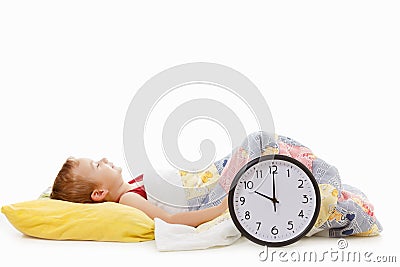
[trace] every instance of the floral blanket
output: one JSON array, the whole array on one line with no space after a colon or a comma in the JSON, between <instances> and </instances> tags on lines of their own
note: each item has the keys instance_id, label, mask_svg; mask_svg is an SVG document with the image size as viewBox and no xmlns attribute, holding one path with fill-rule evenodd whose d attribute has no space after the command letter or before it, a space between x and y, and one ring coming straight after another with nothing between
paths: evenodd
<instances>
[{"instance_id":1,"label":"floral blanket","mask_svg":"<svg viewBox=\"0 0 400 267\"><path fill-rule=\"evenodd\" d=\"M239 169L251 160L262 155L275 154L280 154L292 157L303 163L313 174L319 185L321 196L321 206L319 216L313 228L308 234L308 236L316 234L332 237L343 237L352 235L361 236L371 236L379 234L382 230L382 226L375 217L373 205L368 200L365 194L356 188L342 183L339 173L337 168L314 155L312 151L298 142L288 137L268 133L263 131L249 134L242 144L225 157L215 162L205 171L197 173L179 172L182 180L188 205L191 210L201 209L217 205L229 191L231 183Z\"/></svg>"}]
</instances>

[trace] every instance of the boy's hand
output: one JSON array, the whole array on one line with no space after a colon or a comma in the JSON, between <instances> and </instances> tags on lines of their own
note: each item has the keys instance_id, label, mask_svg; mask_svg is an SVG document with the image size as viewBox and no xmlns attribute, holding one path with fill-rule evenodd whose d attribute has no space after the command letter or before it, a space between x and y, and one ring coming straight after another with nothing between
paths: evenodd
<instances>
[{"instance_id":1,"label":"boy's hand","mask_svg":"<svg viewBox=\"0 0 400 267\"><path fill-rule=\"evenodd\" d=\"M228 203L228 196L224 197L224 198L219 206L221 207L221 211L224 212L229 208Z\"/></svg>"}]
</instances>

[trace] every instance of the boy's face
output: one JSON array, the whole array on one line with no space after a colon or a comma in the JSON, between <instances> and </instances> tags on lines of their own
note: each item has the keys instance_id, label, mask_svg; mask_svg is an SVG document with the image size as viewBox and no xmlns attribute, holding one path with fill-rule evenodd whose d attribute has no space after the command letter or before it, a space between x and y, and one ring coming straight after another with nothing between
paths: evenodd
<instances>
[{"instance_id":1,"label":"boy's face","mask_svg":"<svg viewBox=\"0 0 400 267\"><path fill-rule=\"evenodd\" d=\"M90 159L86 158L78 158L79 166L75 169L75 173L81 176L91 180L95 182L99 187L99 188L106 189L109 191L115 190L117 188L123 183L123 179L121 174L122 170L120 167L115 166L105 158L98 161L94 161Z\"/></svg>"}]
</instances>

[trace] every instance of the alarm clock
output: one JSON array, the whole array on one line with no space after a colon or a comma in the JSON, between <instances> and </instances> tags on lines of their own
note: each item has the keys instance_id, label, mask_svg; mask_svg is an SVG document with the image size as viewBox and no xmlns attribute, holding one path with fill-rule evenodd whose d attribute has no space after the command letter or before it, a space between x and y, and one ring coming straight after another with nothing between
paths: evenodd
<instances>
[{"instance_id":1,"label":"alarm clock","mask_svg":"<svg viewBox=\"0 0 400 267\"><path fill-rule=\"evenodd\" d=\"M287 156L272 154L258 157L250 161L239 170L232 182L228 197L229 212L236 227L246 238L258 244L272 247L285 246L296 242L308 233L316 222L319 212L321 200L318 184L309 169L297 160Z\"/></svg>"}]
</instances>

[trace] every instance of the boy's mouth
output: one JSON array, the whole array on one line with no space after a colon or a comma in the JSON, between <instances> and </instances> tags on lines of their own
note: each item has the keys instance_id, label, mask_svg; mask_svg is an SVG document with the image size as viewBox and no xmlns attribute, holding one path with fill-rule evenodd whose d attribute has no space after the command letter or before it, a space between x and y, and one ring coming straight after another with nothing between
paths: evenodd
<instances>
[{"instance_id":1,"label":"boy's mouth","mask_svg":"<svg viewBox=\"0 0 400 267\"><path fill-rule=\"evenodd\" d=\"M111 168L115 170L120 171L120 168L115 166L112 162L107 162L107 165Z\"/></svg>"}]
</instances>

